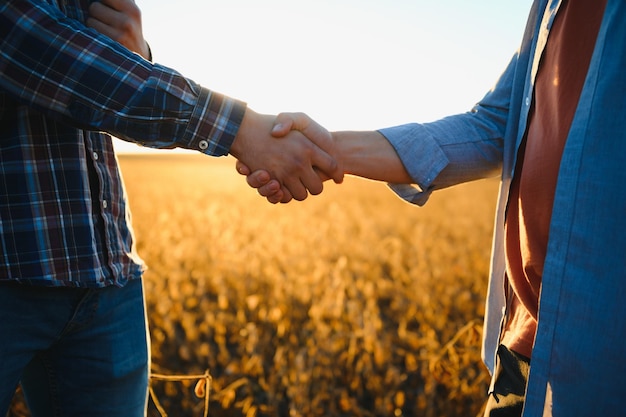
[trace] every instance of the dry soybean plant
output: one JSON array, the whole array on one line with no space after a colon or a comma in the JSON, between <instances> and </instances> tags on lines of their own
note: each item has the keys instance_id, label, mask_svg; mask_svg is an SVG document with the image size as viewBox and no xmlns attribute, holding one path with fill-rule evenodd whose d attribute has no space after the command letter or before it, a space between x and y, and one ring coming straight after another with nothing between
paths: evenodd
<instances>
[{"instance_id":1,"label":"dry soybean plant","mask_svg":"<svg viewBox=\"0 0 626 417\"><path fill-rule=\"evenodd\" d=\"M189 156L169 157L138 156L120 158L133 212L139 252L149 265L145 281L155 374L191 376L183 381L153 380L151 385L163 411L176 417L195 416L295 417L464 416L479 415L485 395L489 376L480 361L480 339L497 181L482 181L435 193L426 207L418 208L400 200L382 184L348 177L343 185L327 184L322 195L287 205L269 205L234 172L234 161ZM193 388L210 374L210 396L197 398Z\"/></svg>"}]
</instances>

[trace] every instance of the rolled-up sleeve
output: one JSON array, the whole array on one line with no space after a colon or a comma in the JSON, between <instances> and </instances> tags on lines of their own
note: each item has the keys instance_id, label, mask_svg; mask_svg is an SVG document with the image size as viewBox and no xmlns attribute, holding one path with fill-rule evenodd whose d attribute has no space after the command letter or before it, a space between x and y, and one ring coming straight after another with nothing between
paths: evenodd
<instances>
[{"instance_id":1,"label":"rolled-up sleeve","mask_svg":"<svg viewBox=\"0 0 626 417\"><path fill-rule=\"evenodd\" d=\"M504 146L504 140L510 101L515 60L515 56L494 88L487 93L483 99L468 112L444 118L435 122L422 124L414 123L381 129L380 133L391 143L415 184L388 184L401 198L419 205L425 204L433 191L469 181L495 176L501 172Z\"/></svg>"}]
</instances>

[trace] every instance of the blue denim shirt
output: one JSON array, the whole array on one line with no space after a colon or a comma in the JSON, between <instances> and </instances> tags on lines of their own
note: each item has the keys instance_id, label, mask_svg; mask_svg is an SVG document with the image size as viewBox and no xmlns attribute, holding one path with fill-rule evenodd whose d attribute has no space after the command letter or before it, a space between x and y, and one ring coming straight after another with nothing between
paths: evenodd
<instances>
[{"instance_id":1,"label":"blue denim shirt","mask_svg":"<svg viewBox=\"0 0 626 417\"><path fill-rule=\"evenodd\" d=\"M624 415L626 392L626 345L623 341L626 331L626 193L622 188L626 183L626 1L609 0L562 158L556 191L540 297L538 328L532 356L524 416L563 416ZM538 0L533 4L521 46L493 89L469 112L426 124L409 124L381 130L382 134L392 143L417 185L395 184L391 186L400 196L416 204L425 204L432 191L459 183L500 174L502 181L496 217L482 356L488 368L493 371L501 321L505 313L504 284L504 214L518 147L525 133L533 91L534 80L550 29L561 4L560 0Z\"/></svg>"}]
</instances>

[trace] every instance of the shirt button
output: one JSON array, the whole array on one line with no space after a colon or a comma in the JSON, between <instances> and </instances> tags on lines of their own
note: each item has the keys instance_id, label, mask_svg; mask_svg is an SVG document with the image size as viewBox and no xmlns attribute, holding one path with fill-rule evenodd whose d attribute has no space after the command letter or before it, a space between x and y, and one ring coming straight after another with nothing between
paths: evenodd
<instances>
[{"instance_id":1,"label":"shirt button","mask_svg":"<svg viewBox=\"0 0 626 417\"><path fill-rule=\"evenodd\" d=\"M99 158L99 157L97 152L93 152L93 159L97 161Z\"/></svg>"},{"instance_id":2,"label":"shirt button","mask_svg":"<svg viewBox=\"0 0 626 417\"><path fill-rule=\"evenodd\" d=\"M104 209L107 209L108 205L107 201L105 200L103 200L102 205Z\"/></svg>"},{"instance_id":3,"label":"shirt button","mask_svg":"<svg viewBox=\"0 0 626 417\"><path fill-rule=\"evenodd\" d=\"M530 104L530 99L528 96L525 100L526 107L527 106L531 105Z\"/></svg>"},{"instance_id":4,"label":"shirt button","mask_svg":"<svg viewBox=\"0 0 626 417\"><path fill-rule=\"evenodd\" d=\"M201 140L198 145L201 150L205 150L207 149L209 145L207 141L205 140Z\"/></svg>"}]
</instances>

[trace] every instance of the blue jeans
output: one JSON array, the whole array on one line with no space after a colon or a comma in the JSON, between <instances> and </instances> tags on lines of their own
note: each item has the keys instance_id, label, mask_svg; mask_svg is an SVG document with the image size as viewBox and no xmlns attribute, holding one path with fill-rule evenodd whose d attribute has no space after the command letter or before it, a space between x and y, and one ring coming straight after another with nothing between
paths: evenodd
<instances>
[{"instance_id":1,"label":"blue jeans","mask_svg":"<svg viewBox=\"0 0 626 417\"><path fill-rule=\"evenodd\" d=\"M144 298L141 280L132 280L123 288L113 287L98 289L54 288L39 287L9 283L0 283L0 416L5 416L17 385L21 382L26 401L33 417L55 416L64 417L144 417L146 412L150 357Z\"/></svg>"}]
</instances>

